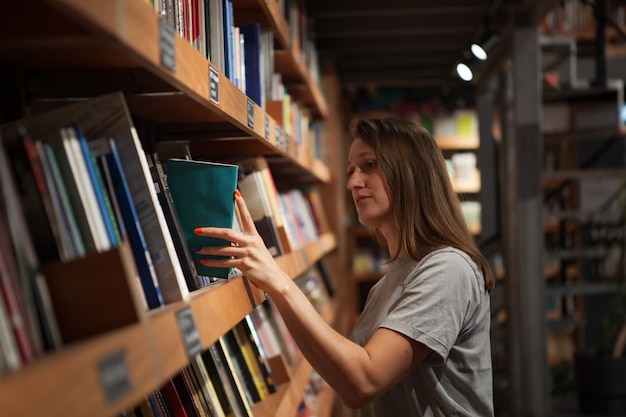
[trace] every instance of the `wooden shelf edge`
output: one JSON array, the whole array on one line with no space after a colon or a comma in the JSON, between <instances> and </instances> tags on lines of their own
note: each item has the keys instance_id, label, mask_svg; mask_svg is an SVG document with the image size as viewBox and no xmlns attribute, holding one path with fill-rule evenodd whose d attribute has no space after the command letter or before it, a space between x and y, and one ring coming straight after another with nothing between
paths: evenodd
<instances>
[{"instance_id":1,"label":"wooden shelf edge","mask_svg":"<svg viewBox=\"0 0 626 417\"><path fill-rule=\"evenodd\" d=\"M435 137L435 140L438 146L443 150L473 150L478 149L480 141L477 135L473 136L447 137Z\"/></svg>"},{"instance_id":2,"label":"wooden shelf edge","mask_svg":"<svg viewBox=\"0 0 626 417\"><path fill-rule=\"evenodd\" d=\"M149 344L145 326L141 322L91 339L74 344L55 352L49 354L18 371L0 378L0 393L3 415L20 416L60 416L108 416L115 415L135 404L162 382L163 376L159 374L156 358ZM103 391L98 368L101 360L121 352L130 384L129 390L119 397L109 401ZM42 381L50 382L42 385Z\"/></svg>"},{"instance_id":3,"label":"wooden shelf edge","mask_svg":"<svg viewBox=\"0 0 626 417\"><path fill-rule=\"evenodd\" d=\"M283 270L293 279L297 278L301 274L309 268L316 262L336 247L336 239L333 233L328 232L322 235L315 241L307 245L302 249L293 252L276 258L276 261Z\"/></svg>"}]
</instances>

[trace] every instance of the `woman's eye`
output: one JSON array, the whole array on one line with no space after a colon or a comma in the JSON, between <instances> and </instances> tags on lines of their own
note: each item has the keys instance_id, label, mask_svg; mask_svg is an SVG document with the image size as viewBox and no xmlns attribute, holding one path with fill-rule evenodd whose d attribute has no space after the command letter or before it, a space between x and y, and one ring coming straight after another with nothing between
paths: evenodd
<instances>
[{"instance_id":1,"label":"woman's eye","mask_svg":"<svg viewBox=\"0 0 626 417\"><path fill-rule=\"evenodd\" d=\"M376 164L376 161L366 161L363 165L363 170L365 171L369 171L375 168Z\"/></svg>"}]
</instances>

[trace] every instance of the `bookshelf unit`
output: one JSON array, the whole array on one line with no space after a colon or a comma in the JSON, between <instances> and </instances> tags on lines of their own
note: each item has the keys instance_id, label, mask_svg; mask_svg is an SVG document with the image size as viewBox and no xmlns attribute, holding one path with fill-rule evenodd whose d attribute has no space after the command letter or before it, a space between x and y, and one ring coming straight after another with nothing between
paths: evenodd
<instances>
[{"instance_id":1,"label":"bookshelf unit","mask_svg":"<svg viewBox=\"0 0 626 417\"><path fill-rule=\"evenodd\" d=\"M601 325L598 316L597 301L615 292L617 282L602 267L609 257L604 242L592 237L592 229L610 231L620 227L612 224L620 208L611 203L616 197L619 201L620 185L626 177L625 161L621 155L626 136L619 115L623 98L619 88L591 88L578 91L544 92L544 120L556 111L564 113L558 125L546 124L543 134L543 164L542 185L544 196L544 224L545 248L544 277L546 281L548 340L548 365L555 367L574 362L574 352L600 343L597 332Z\"/></svg>"},{"instance_id":2,"label":"bookshelf unit","mask_svg":"<svg viewBox=\"0 0 626 417\"><path fill-rule=\"evenodd\" d=\"M159 17L148 3L140 0L87 1L80 0L36 1L27 3L11 2L5 11L12 16L0 30L0 61L23 74L36 84L34 96L43 102L95 96L113 91L122 91L132 115L148 124L169 129L190 127L207 133L203 139L188 140L195 159L209 158L215 155L245 153L267 155L275 178L288 177L290 185L329 184L332 170L308 149L298 145L269 114L256 104L251 107L248 98L222 73L218 72L217 86L209 81L211 63L188 42L178 35L174 35L175 72L161 63L161 43L159 39ZM44 356L16 371L0 376L0 408L5 415L69 415L112 416L134 406L190 361L176 315L187 308L191 311L203 349L207 349L263 301L263 294L256 290L249 291L245 278L234 278L191 292L189 299L140 314L137 322L69 345ZM325 99L289 37L288 25L279 8L278 1L243 0L235 2L235 23L256 22L272 30L282 49L277 51L276 68L287 80L287 89L295 100L308 107L313 115L324 119L328 114ZM281 385L277 393L254 405L253 416L294 416L312 369L303 359L292 371L292 379ZM303 248L276 258L278 263L294 279L336 248L337 242L333 233L326 233ZM130 387L118 398L107 400L100 381L98 364L111 355L122 352ZM334 396L327 388L320 397L319 407L328 410ZM211 88L218 92L218 102L211 97ZM219 140L209 136L218 132Z\"/></svg>"}]
</instances>

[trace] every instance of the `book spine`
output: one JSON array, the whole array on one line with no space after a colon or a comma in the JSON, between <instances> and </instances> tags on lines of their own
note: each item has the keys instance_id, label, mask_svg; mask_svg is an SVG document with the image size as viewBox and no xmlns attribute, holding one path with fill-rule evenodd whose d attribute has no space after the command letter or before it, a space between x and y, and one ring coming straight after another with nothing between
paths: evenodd
<instances>
[{"instance_id":1,"label":"book spine","mask_svg":"<svg viewBox=\"0 0 626 417\"><path fill-rule=\"evenodd\" d=\"M129 180L129 186L138 217L146 238L146 242L151 255L154 267L164 302L169 303L187 299L189 294L189 290L185 281L169 230L155 191L145 154L135 130L131 128L132 141L115 140L120 152L120 159Z\"/></svg>"},{"instance_id":2,"label":"book spine","mask_svg":"<svg viewBox=\"0 0 626 417\"><path fill-rule=\"evenodd\" d=\"M122 214L137 267L146 302L148 309L156 308L164 304L152 262L138 217L130 195L130 191L126 180L126 176L122 168L117 151L114 140L110 140L111 151L107 156L107 162L114 186L117 199L120 205L120 209Z\"/></svg>"},{"instance_id":3,"label":"book spine","mask_svg":"<svg viewBox=\"0 0 626 417\"><path fill-rule=\"evenodd\" d=\"M190 251L185 239L184 235L172 197L162 165L158 158L158 154L153 154L153 158L148 158L148 161L155 186L157 190L157 195L162 207L164 215L170 231L175 249L180 259L180 265L186 280L189 290L197 290L201 286L198 280L198 274Z\"/></svg>"}]
</instances>

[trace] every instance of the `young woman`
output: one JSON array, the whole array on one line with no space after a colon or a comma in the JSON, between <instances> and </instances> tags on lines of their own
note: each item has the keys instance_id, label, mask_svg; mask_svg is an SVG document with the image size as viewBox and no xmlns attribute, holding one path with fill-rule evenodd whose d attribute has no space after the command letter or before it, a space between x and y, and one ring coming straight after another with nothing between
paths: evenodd
<instances>
[{"instance_id":1,"label":"young woman","mask_svg":"<svg viewBox=\"0 0 626 417\"><path fill-rule=\"evenodd\" d=\"M350 339L345 338L325 323L291 279L281 270L265 247L255 228L244 201L237 191L235 200L243 216L243 235L230 230L206 227L198 230L201 235L216 237L232 242L231 246L202 249L200 253L230 257L224 260L206 260L206 265L220 267L237 267L257 286L268 294L276 305L305 357L349 407L359 410L360 416L493 416L489 291L495 285L487 263L478 250L464 220L458 198L452 188L441 151L427 131L404 119L389 118L357 121L353 129L354 138L347 162L348 183L361 223L375 229L377 236L388 248L391 258L387 273L371 290L364 309Z\"/></svg>"}]
</instances>

